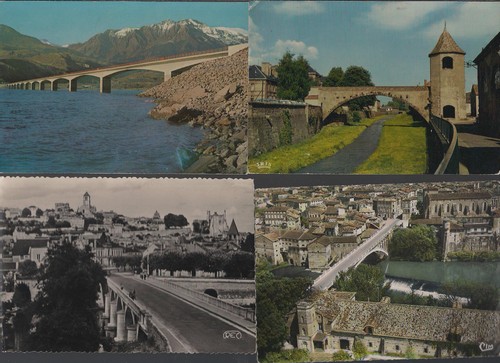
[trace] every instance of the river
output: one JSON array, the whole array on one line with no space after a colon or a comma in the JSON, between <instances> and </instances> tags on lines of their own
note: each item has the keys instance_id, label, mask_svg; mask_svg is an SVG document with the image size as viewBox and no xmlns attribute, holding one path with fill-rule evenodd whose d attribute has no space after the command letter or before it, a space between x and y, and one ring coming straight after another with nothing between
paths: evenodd
<instances>
[{"instance_id":1,"label":"river","mask_svg":"<svg viewBox=\"0 0 500 363\"><path fill-rule=\"evenodd\" d=\"M442 262L438 261L426 262L418 262L396 261L384 260L377 265L385 274L386 278L386 282L391 282L391 289L404 292L410 292L412 283L420 295L431 295L439 297L435 292L439 285L445 282L460 281L468 281L493 286L500 290L500 262Z\"/></svg>"},{"instance_id":2,"label":"river","mask_svg":"<svg viewBox=\"0 0 500 363\"><path fill-rule=\"evenodd\" d=\"M203 137L203 130L186 125L179 125L149 118L148 112L154 105L151 99L137 97L138 90L114 90L108 94L101 94L96 91L81 90L77 92L57 91L35 91L0 89L0 172L25 173L173 173L182 171L186 161L186 150L192 150Z\"/></svg>"}]
</instances>

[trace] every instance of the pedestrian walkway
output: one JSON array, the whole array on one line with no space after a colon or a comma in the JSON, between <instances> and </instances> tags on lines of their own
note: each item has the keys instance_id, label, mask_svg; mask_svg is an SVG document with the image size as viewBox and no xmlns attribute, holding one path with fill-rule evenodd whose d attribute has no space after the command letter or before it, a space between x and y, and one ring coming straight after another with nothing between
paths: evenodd
<instances>
[{"instance_id":1,"label":"pedestrian walkway","mask_svg":"<svg viewBox=\"0 0 500 363\"><path fill-rule=\"evenodd\" d=\"M377 148L382 131L384 122L395 116L387 116L375 122L364 130L352 143L346 146L333 155L321 160L316 163L298 170L294 173L321 173L344 174L353 174L357 167L370 157Z\"/></svg>"},{"instance_id":2,"label":"pedestrian walkway","mask_svg":"<svg viewBox=\"0 0 500 363\"><path fill-rule=\"evenodd\" d=\"M194 293L189 293L186 288L173 288L171 284L167 283L171 281L162 280L151 276L145 280L141 280L141 282L151 285L167 292L189 303L197 306L197 307L210 313L225 321L229 322L244 330L248 333L254 335L256 334L256 326L255 322L247 320L240 316L233 314L222 308L208 303L200 298L204 294L194 291ZM135 277L140 280L139 276ZM178 285L182 287L180 282Z\"/></svg>"}]
</instances>

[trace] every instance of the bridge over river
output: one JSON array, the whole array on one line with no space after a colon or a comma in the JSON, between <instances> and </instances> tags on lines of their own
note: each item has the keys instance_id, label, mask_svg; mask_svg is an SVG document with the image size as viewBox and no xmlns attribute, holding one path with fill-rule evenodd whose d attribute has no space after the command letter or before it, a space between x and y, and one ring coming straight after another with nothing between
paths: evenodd
<instances>
[{"instance_id":1,"label":"bridge over river","mask_svg":"<svg viewBox=\"0 0 500 363\"><path fill-rule=\"evenodd\" d=\"M8 84L8 88L13 89L39 90L50 89L54 91L58 90L58 84L62 81L68 81L68 90L72 92L77 91L77 82L81 77L88 76L99 78L99 89L101 93L107 93L111 92L111 77L124 72L134 70L145 70L163 72L165 81L174 76L198 64L214 59L230 56L244 49L248 48L248 44L239 44L217 49L181 54L149 60L116 65L51 76L21 81Z\"/></svg>"},{"instance_id":2,"label":"bridge over river","mask_svg":"<svg viewBox=\"0 0 500 363\"><path fill-rule=\"evenodd\" d=\"M113 338L117 341L136 341L142 336L153 336L165 346L165 350L172 352L189 353L229 353L233 352L248 353L254 353L256 345L255 315L253 310L237 306L169 281L163 281L152 278L145 280L140 279L137 275L114 273L108 277L108 291L104 296L104 309L103 322L106 335ZM135 300L129 296L130 291L135 291Z\"/></svg>"},{"instance_id":3,"label":"bridge over river","mask_svg":"<svg viewBox=\"0 0 500 363\"><path fill-rule=\"evenodd\" d=\"M350 267L354 267L358 265L370 254L376 252L380 252L388 255L387 245L394 229L402 224L402 220L392 219L388 219L384 224L380 230L379 230L364 242L327 270L314 280L313 289L326 290L328 289L333 285L337 278L339 273L343 271L347 271Z\"/></svg>"}]
</instances>

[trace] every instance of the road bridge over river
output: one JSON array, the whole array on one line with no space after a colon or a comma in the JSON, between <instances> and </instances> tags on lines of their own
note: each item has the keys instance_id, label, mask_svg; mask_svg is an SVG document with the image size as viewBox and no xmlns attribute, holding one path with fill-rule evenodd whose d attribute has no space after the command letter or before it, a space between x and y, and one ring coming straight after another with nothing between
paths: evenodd
<instances>
[{"instance_id":1,"label":"road bridge over river","mask_svg":"<svg viewBox=\"0 0 500 363\"><path fill-rule=\"evenodd\" d=\"M239 352L244 353L255 353L256 336L255 331L255 318L254 311L230 304L207 295L167 281L162 281L152 278L145 280L140 279L137 275L114 273L108 277L108 284L109 290L105 297L105 309L104 316L109 319L105 328L108 336L114 337L118 341L136 341L140 331L147 336L155 335L167 343L169 352L193 353L201 352L206 353L218 352L223 353ZM135 299L131 299L128 294L135 290Z\"/></svg>"},{"instance_id":2,"label":"road bridge over river","mask_svg":"<svg viewBox=\"0 0 500 363\"><path fill-rule=\"evenodd\" d=\"M341 271L347 271L350 267L354 267L358 265L370 254L376 252L380 252L388 255L388 241L390 238L394 229L402 224L402 220L392 219L388 219L380 229L368 239L331 267L313 281L313 289L326 290L328 289L333 285Z\"/></svg>"}]
</instances>

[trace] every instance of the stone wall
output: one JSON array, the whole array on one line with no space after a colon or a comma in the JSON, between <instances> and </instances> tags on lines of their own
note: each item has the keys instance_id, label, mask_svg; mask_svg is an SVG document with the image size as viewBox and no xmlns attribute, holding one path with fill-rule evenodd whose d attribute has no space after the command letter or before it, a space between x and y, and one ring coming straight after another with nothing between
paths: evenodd
<instances>
[{"instance_id":1,"label":"stone wall","mask_svg":"<svg viewBox=\"0 0 500 363\"><path fill-rule=\"evenodd\" d=\"M288 104L275 102L251 102L249 106L249 154L253 156L272 150L280 146L279 134L285 128L285 124L289 118L292 134L292 143L296 143L305 139L313 135L319 130L319 126L322 119L322 112L320 107L308 105L301 103L292 103Z\"/></svg>"}]
</instances>

